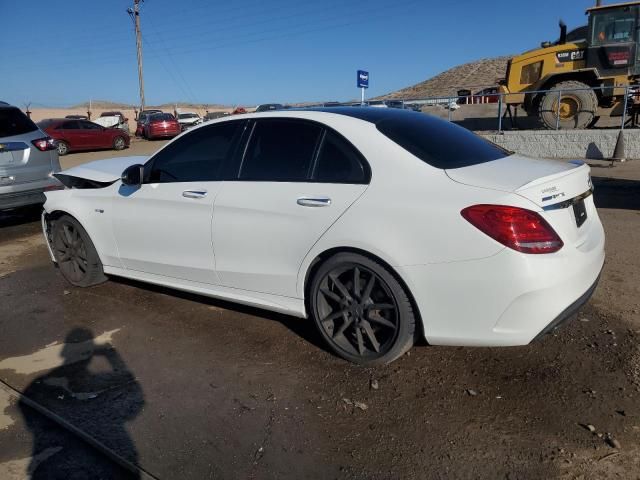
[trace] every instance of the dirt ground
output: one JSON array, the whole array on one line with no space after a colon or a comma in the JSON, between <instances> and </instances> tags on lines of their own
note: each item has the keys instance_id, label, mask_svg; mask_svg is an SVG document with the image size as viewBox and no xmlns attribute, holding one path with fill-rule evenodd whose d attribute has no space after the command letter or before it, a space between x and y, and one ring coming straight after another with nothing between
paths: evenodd
<instances>
[{"instance_id":1,"label":"dirt ground","mask_svg":"<svg viewBox=\"0 0 640 480\"><path fill-rule=\"evenodd\" d=\"M576 320L556 333L523 348L463 348L418 346L389 366L372 369L351 365L326 352L311 322L116 278L90 289L71 288L51 264L40 234L37 211L0 213L0 379L40 403L158 478L343 479L531 478L560 479L640 478L640 161L610 166L606 162L592 162L596 203L607 234L607 260L598 290ZM61 471L65 479L94 465L102 478L122 478L123 473L63 433L37 427L41 420L17 401L0 397L0 478L24 478L12 471L27 472L29 463L46 472ZM107 156L113 152L73 154L61 159L64 167ZM151 153L163 143L139 141L126 154Z\"/></svg>"}]
</instances>

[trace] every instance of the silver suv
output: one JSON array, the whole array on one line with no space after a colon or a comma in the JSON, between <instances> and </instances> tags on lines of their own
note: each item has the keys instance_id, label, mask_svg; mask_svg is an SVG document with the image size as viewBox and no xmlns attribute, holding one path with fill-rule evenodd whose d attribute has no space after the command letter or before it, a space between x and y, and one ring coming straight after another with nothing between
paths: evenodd
<instances>
[{"instance_id":1,"label":"silver suv","mask_svg":"<svg viewBox=\"0 0 640 480\"><path fill-rule=\"evenodd\" d=\"M0 210L45 202L44 191L62 188L61 184L51 175L60 170L56 142L36 126L21 110L4 102L0 102Z\"/></svg>"}]
</instances>

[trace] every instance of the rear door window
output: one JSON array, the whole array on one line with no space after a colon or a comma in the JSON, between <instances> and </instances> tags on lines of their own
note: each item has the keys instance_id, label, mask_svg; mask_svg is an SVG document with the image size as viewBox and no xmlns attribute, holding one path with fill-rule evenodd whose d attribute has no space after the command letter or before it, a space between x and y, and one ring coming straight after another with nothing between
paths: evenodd
<instances>
[{"instance_id":1,"label":"rear door window","mask_svg":"<svg viewBox=\"0 0 640 480\"><path fill-rule=\"evenodd\" d=\"M101 126L95 123L88 121L81 121L79 122L81 130L82 129L89 130L101 130L102 128Z\"/></svg>"},{"instance_id":2,"label":"rear door window","mask_svg":"<svg viewBox=\"0 0 640 480\"><path fill-rule=\"evenodd\" d=\"M327 183L338 183L359 184L368 183L370 175L368 167L361 155L352 145L339 135L331 130L327 130L321 145L318 156L311 179L313 181Z\"/></svg>"},{"instance_id":3,"label":"rear door window","mask_svg":"<svg viewBox=\"0 0 640 480\"><path fill-rule=\"evenodd\" d=\"M322 130L320 126L313 123L287 119L270 119L256 121L240 170L239 179L244 180L280 182L305 182L309 177L314 155L316 151Z\"/></svg>"},{"instance_id":4,"label":"rear door window","mask_svg":"<svg viewBox=\"0 0 640 480\"><path fill-rule=\"evenodd\" d=\"M194 130L181 137L156 154L148 165L146 183L159 183L209 181L216 181L221 179L221 174L224 163L232 158L245 121L231 121L200 128Z\"/></svg>"},{"instance_id":5,"label":"rear door window","mask_svg":"<svg viewBox=\"0 0 640 480\"><path fill-rule=\"evenodd\" d=\"M0 138L14 136L36 131L38 128L35 123L26 116L22 111L14 107L9 108L0 108Z\"/></svg>"},{"instance_id":6,"label":"rear door window","mask_svg":"<svg viewBox=\"0 0 640 480\"><path fill-rule=\"evenodd\" d=\"M72 130L76 130L80 128L79 126L79 122L75 120L71 120L73 121L66 121L55 128L57 129Z\"/></svg>"}]
</instances>

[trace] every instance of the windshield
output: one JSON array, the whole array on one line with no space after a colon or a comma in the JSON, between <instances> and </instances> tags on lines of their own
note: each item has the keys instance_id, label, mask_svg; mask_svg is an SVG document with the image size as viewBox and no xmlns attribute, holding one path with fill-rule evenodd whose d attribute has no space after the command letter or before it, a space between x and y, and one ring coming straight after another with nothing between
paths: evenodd
<instances>
[{"instance_id":1,"label":"windshield","mask_svg":"<svg viewBox=\"0 0 640 480\"><path fill-rule=\"evenodd\" d=\"M196 118L199 117L195 114L191 113L186 113L188 114L179 114L178 117L180 119Z\"/></svg>"},{"instance_id":2,"label":"windshield","mask_svg":"<svg viewBox=\"0 0 640 480\"><path fill-rule=\"evenodd\" d=\"M59 123L59 120L51 119L45 119L37 123L37 125L40 129L44 130L54 124Z\"/></svg>"},{"instance_id":3,"label":"windshield","mask_svg":"<svg viewBox=\"0 0 640 480\"><path fill-rule=\"evenodd\" d=\"M596 45L625 42L629 42L633 41L633 35L635 24L635 13L636 8L626 7L627 8L612 10L607 10L593 14L592 44Z\"/></svg>"}]
</instances>

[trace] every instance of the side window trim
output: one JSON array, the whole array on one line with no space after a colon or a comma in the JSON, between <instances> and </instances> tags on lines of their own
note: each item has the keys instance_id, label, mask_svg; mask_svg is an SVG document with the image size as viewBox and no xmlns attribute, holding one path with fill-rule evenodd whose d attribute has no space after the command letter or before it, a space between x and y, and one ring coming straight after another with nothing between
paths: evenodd
<instances>
[{"instance_id":1,"label":"side window trim","mask_svg":"<svg viewBox=\"0 0 640 480\"><path fill-rule=\"evenodd\" d=\"M250 128L244 128L249 131L245 139L240 160L234 176L234 180L241 181L240 177L250 143L253 138L256 126L259 122L255 120L251 120L249 124Z\"/></svg>"},{"instance_id":2,"label":"side window trim","mask_svg":"<svg viewBox=\"0 0 640 480\"><path fill-rule=\"evenodd\" d=\"M319 137L310 167L309 171L307 175L307 182L314 182L314 178L316 171L318 163L319 158L322 151L326 136L327 132L327 128L323 127L321 134Z\"/></svg>"}]
</instances>

